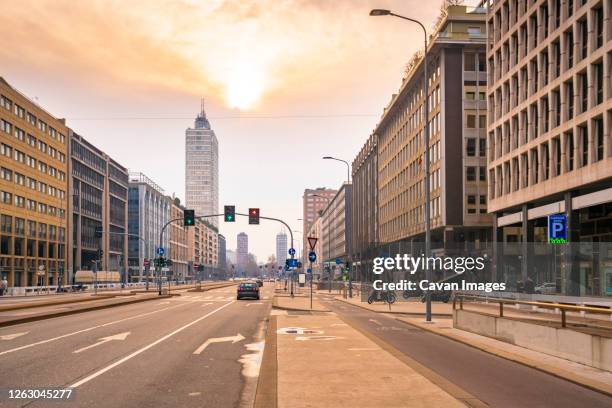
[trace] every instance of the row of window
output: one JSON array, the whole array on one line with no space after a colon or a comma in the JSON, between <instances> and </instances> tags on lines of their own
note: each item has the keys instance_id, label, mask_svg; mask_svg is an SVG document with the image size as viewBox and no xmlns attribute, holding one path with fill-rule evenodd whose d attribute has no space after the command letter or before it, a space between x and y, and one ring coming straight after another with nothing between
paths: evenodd
<instances>
[{"instance_id":1,"label":"row of window","mask_svg":"<svg viewBox=\"0 0 612 408\"><path fill-rule=\"evenodd\" d=\"M0 122L0 130L10 135L14 135L15 138L25 143L34 148L36 148L44 154L48 154L51 158L59 160L62 164L66 162L66 155L58 150L28 133L9 122L2 119Z\"/></svg>"},{"instance_id":2,"label":"row of window","mask_svg":"<svg viewBox=\"0 0 612 408\"><path fill-rule=\"evenodd\" d=\"M60 189L43 182L30 177L28 177L20 173L4 167L0 167L0 179L11 182L14 181L17 185L26 186L31 189L50 196L64 200L66 194L65 190Z\"/></svg>"},{"instance_id":3,"label":"row of window","mask_svg":"<svg viewBox=\"0 0 612 408\"><path fill-rule=\"evenodd\" d=\"M20 208L24 208L30 211L37 212L55 217L61 218L61 219L65 218L65 210L60 208L33 200L19 195L4 191L0 191L0 203L8 205L12 204Z\"/></svg>"},{"instance_id":4,"label":"row of window","mask_svg":"<svg viewBox=\"0 0 612 408\"><path fill-rule=\"evenodd\" d=\"M66 230L65 228L25 219L2 214L0 217L0 232L7 234L21 235L33 238L56 240L64 243Z\"/></svg>"},{"instance_id":5,"label":"row of window","mask_svg":"<svg viewBox=\"0 0 612 408\"><path fill-rule=\"evenodd\" d=\"M515 191L532 186L549 179L585 166L602 161L605 157L605 146L604 123L600 116L591 121L592 138L589 137L589 128L586 123L579 125L576 132L572 129L548 140L540 145L520 154L489 170L491 181L489 185L489 193L492 198L497 198Z\"/></svg>"},{"instance_id":6,"label":"row of window","mask_svg":"<svg viewBox=\"0 0 612 408\"><path fill-rule=\"evenodd\" d=\"M38 169L41 173L46 174L61 181L66 181L66 173L31 156L21 151L6 144L2 143L0 145L0 156L4 156L8 158L12 158L18 162L26 165L34 169Z\"/></svg>"},{"instance_id":7,"label":"row of window","mask_svg":"<svg viewBox=\"0 0 612 408\"><path fill-rule=\"evenodd\" d=\"M0 95L0 108L3 108L10 112L12 112L18 117L26 121L33 126L37 127L41 131L48 134L49 136L63 144L66 144L66 136L51 126L48 126L47 123L42 120L37 118L33 113L27 111L22 107L12 101L4 95Z\"/></svg>"}]
</instances>

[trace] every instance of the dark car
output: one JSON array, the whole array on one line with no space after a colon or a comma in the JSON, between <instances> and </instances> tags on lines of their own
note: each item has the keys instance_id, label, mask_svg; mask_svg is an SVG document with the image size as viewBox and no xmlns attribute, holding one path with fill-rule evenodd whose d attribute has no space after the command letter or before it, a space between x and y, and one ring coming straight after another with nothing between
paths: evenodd
<instances>
[{"instance_id":1,"label":"dark car","mask_svg":"<svg viewBox=\"0 0 612 408\"><path fill-rule=\"evenodd\" d=\"M240 283L237 289L237 300L240 300L244 298L253 298L259 301L260 297L259 290L259 285L255 282L243 282L245 283Z\"/></svg>"}]
</instances>

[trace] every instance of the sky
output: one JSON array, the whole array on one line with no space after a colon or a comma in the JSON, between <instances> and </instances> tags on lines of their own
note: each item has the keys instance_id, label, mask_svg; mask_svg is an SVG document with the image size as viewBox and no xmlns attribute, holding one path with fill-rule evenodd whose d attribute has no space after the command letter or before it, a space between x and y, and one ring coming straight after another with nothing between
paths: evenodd
<instances>
[{"instance_id":1,"label":"sky","mask_svg":"<svg viewBox=\"0 0 612 408\"><path fill-rule=\"evenodd\" d=\"M328 154L351 162L374 128L385 106L400 86L405 65L422 43L422 34L416 25L393 17L368 17L371 8L385 8L420 20L431 30L439 11L441 1L395 0L130 0L4 0L0 17L0 76L56 116L67 120L69 126L130 170L143 172L171 195L184 199L184 133L199 112L201 96L205 98L206 112L219 140L220 206L231 204L244 213L250 207L260 207L261 215L282 218L296 230L295 248L301 247L303 189L323 187L338 188L346 178L345 164L320 159ZM249 236L249 250L262 262L275 251L275 237L282 225L264 220L260 226L250 226L244 217L233 224L220 222L220 232L226 236L228 249L236 249L236 234L244 230Z\"/></svg>"}]
</instances>

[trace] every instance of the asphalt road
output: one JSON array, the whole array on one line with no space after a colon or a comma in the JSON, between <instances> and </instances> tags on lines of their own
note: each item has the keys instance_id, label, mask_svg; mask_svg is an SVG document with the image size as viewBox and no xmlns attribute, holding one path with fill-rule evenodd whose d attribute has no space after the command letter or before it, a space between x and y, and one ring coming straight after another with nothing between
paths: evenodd
<instances>
[{"instance_id":1,"label":"asphalt road","mask_svg":"<svg viewBox=\"0 0 612 408\"><path fill-rule=\"evenodd\" d=\"M182 296L117 307L13 326L0 329L0 406L145 407L233 407L252 406L265 334L265 326L271 305L273 289L271 285L264 287L262 301L248 300L236 301L236 288L231 287L202 292L182 292ZM74 399L67 401L32 400L12 401L7 400L7 389L62 388L74 388Z\"/></svg>"},{"instance_id":2,"label":"asphalt road","mask_svg":"<svg viewBox=\"0 0 612 408\"><path fill-rule=\"evenodd\" d=\"M587 407L591 408L612 406L612 398L542 372L479 350L443 337L403 323L383 314L376 313L319 295L321 302L352 324L376 336L411 358L425 366L492 407L509 408L547 407L566 408Z\"/></svg>"}]
</instances>

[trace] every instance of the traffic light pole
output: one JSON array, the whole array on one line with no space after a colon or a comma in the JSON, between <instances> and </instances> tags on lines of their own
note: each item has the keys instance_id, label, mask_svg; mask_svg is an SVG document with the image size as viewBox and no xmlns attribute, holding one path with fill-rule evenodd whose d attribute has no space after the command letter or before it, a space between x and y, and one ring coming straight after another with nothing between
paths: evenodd
<instances>
[{"instance_id":1,"label":"traffic light pole","mask_svg":"<svg viewBox=\"0 0 612 408\"><path fill-rule=\"evenodd\" d=\"M263 219L275 221L282 223L288 230L290 234L291 240L291 248L293 248L294 242L293 232L290 227L287 223L280 219L269 217L259 216L258 219ZM163 248L163 239L164 233L166 229L170 224L174 222L184 220L184 217L172 219L165 223L160 232L159 248ZM161 265L158 263L156 267L156 272L158 276L158 295L162 295L161 276ZM194 217L194 219L201 219L222 216L226 215L223 213L221 214L214 214ZM291 294L293 297L293 274L292 272L291 289ZM245 216L249 217L249 214L235 213L237 215ZM294 255L291 255L291 259L294 259Z\"/></svg>"}]
</instances>

